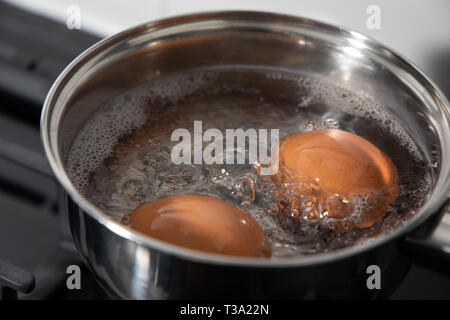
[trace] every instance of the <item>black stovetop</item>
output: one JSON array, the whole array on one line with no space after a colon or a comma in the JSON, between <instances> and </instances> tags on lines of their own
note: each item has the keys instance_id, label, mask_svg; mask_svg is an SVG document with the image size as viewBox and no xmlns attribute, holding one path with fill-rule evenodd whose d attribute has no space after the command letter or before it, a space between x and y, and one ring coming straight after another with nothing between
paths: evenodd
<instances>
[{"instance_id":1,"label":"black stovetop","mask_svg":"<svg viewBox=\"0 0 450 320\"><path fill-rule=\"evenodd\" d=\"M68 290L66 286L66 269L69 264L83 265L71 239L64 208L64 196L61 189L51 174L42 151L39 135L39 120L42 103L52 83L65 66L82 51L100 39L95 36L75 30L69 30L63 25L7 5L0 2L0 209L0 271L0 283L11 277L16 278L17 284L27 291L32 288L26 286L31 273L35 279L35 288L29 293L19 293L19 299L103 299L107 297L86 268L82 267L82 290ZM450 299L450 276L429 269L417 263L413 263L412 267L401 285L391 297L395 299ZM3 298L14 297L15 293L6 290Z\"/></svg>"}]
</instances>

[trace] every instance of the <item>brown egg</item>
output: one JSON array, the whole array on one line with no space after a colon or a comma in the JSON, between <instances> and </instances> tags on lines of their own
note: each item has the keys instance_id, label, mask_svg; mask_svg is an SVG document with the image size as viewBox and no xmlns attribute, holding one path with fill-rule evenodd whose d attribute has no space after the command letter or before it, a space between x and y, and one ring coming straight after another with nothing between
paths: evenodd
<instances>
[{"instance_id":1,"label":"brown egg","mask_svg":"<svg viewBox=\"0 0 450 320\"><path fill-rule=\"evenodd\" d=\"M124 218L123 222L135 230L157 239L188 248L206 252L234 256L257 257L271 257L271 247L258 223L249 215L230 204L214 197L203 195L179 195L164 198L151 202L142 204Z\"/></svg>"},{"instance_id":2,"label":"brown egg","mask_svg":"<svg viewBox=\"0 0 450 320\"><path fill-rule=\"evenodd\" d=\"M389 157L367 140L352 133L336 129L324 129L300 133L290 134L282 139L279 151L279 160L280 170L272 179L278 184L294 180L286 172L291 172L310 178L313 183L320 187L321 191L334 199L328 199L326 210L327 217L343 219L353 210L346 208L346 203L352 200L355 196L365 194L368 205L359 221L354 224L361 228L368 227L381 220L389 207L399 195L398 178L397 168ZM304 184L295 186L294 182L294 189L298 192L304 189ZM336 229L343 232L342 228Z\"/></svg>"}]
</instances>

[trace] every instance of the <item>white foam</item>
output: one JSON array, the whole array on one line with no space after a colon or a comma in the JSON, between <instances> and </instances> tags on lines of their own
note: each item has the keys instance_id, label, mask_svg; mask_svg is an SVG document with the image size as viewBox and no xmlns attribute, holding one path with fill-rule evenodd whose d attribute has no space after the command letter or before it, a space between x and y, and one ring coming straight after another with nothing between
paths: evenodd
<instances>
[{"instance_id":1,"label":"white foam","mask_svg":"<svg viewBox=\"0 0 450 320\"><path fill-rule=\"evenodd\" d=\"M118 96L99 109L85 124L74 141L66 160L66 166L70 179L83 194L88 181L90 173L95 171L99 166L111 153L119 138L142 126L149 118L148 105L155 105L167 103L175 103L180 99L193 92L210 80L214 73L206 74L193 74L188 76L165 79L147 83L130 91L126 94Z\"/></svg>"}]
</instances>

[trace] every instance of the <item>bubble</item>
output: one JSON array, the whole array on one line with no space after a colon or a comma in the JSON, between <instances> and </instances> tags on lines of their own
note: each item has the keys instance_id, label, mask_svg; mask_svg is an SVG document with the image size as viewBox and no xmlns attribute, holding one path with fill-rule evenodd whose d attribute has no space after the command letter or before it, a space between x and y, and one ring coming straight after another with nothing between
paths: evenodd
<instances>
[{"instance_id":1,"label":"bubble","mask_svg":"<svg viewBox=\"0 0 450 320\"><path fill-rule=\"evenodd\" d=\"M414 141L391 114L365 94L348 90L321 80L290 72L226 67L191 71L172 76L163 76L114 98L99 109L84 126L75 139L66 160L66 167L71 180L84 196L117 221L143 202L153 201L162 197L180 194L205 194L219 197L251 215L259 223L272 245L273 258L294 257L333 250L367 241L383 233L390 232L409 219L411 213L423 204L432 184L423 155ZM378 197L362 193L348 200L337 194L325 194L310 181L306 181L302 192L291 190L289 184L277 186L258 175L251 164L238 165L216 164L188 164L174 165L171 161L171 132L177 128L185 128L192 132L195 120L203 120L203 131L209 128L217 128L223 132L229 128L280 129L280 137L294 132L321 129L340 129L357 133L369 124L381 129L371 131L368 139L377 139L382 142L396 141L391 151L403 165L399 170L402 192L383 222L366 229L356 230L351 228L364 216L366 209L378 205L370 200ZM326 213L331 206L350 213L343 218L330 218ZM259 89L259 84L269 87L292 88L292 95ZM332 230L338 226L347 231L337 236ZM439 151L436 147L435 165L439 167ZM282 198L276 188L283 188ZM299 224L298 216L305 222Z\"/></svg>"},{"instance_id":2,"label":"bubble","mask_svg":"<svg viewBox=\"0 0 450 320\"><path fill-rule=\"evenodd\" d=\"M202 75L192 75L188 78L180 77L176 79L162 80L149 83L131 90L125 94L116 97L96 112L86 123L74 141L66 160L66 168L75 186L83 193L88 182L90 172L94 172L99 166L111 153L119 138L130 133L144 124L150 119L158 119L157 115L148 113L149 104L154 110L163 109L169 105L174 104L179 100L204 85L206 79L213 78L213 73L206 78Z\"/></svg>"}]
</instances>

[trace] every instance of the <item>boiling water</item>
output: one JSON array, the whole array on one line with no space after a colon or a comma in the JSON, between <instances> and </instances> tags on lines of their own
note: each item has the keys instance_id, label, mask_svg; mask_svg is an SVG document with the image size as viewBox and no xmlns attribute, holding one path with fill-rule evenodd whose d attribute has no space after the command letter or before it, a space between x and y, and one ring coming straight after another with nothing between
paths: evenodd
<instances>
[{"instance_id":1,"label":"boiling water","mask_svg":"<svg viewBox=\"0 0 450 320\"><path fill-rule=\"evenodd\" d=\"M85 197L118 221L140 204L170 195L199 193L213 195L233 204L254 217L263 229L272 245L273 257L297 256L310 253L322 252L363 242L375 236L389 232L415 214L416 209L421 206L430 188L431 182L428 167L420 149L390 114L368 97L316 79L286 72L237 68L189 71L180 75L161 78L134 89L114 99L101 108L86 124L76 138L67 158L66 164L70 177ZM391 207L382 222L365 229L355 229L339 234L317 224L300 223L277 213L275 194L272 183L263 183L264 177L257 174L253 164L236 165L174 164L171 160L171 149L178 142L171 142L171 134L175 129L186 128L193 134L193 122L202 120L203 129L216 128L223 132L227 129L280 129L280 137L290 133L327 128L337 128L354 133L370 141L390 157L398 169L401 194Z\"/></svg>"}]
</instances>

